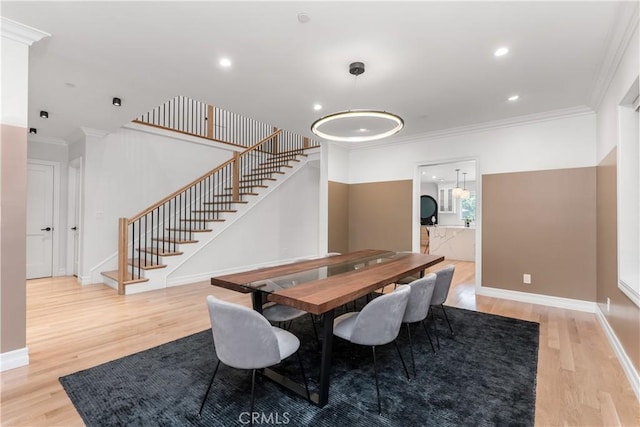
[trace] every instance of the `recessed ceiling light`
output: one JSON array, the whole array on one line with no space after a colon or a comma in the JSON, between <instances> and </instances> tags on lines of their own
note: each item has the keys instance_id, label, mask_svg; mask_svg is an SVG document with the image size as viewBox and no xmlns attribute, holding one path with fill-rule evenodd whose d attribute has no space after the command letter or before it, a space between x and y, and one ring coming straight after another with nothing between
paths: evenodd
<instances>
[{"instance_id":1,"label":"recessed ceiling light","mask_svg":"<svg viewBox=\"0 0 640 427\"><path fill-rule=\"evenodd\" d=\"M37 134L37 129L35 128L30 128L29 131L30 134Z\"/></svg>"},{"instance_id":2,"label":"recessed ceiling light","mask_svg":"<svg viewBox=\"0 0 640 427\"><path fill-rule=\"evenodd\" d=\"M359 128L359 132L365 132L369 130L365 128Z\"/></svg>"},{"instance_id":3,"label":"recessed ceiling light","mask_svg":"<svg viewBox=\"0 0 640 427\"><path fill-rule=\"evenodd\" d=\"M122 102L120 98L116 97L115 96L112 100L112 104L115 106L119 106L118 107L122 105Z\"/></svg>"},{"instance_id":4,"label":"recessed ceiling light","mask_svg":"<svg viewBox=\"0 0 640 427\"><path fill-rule=\"evenodd\" d=\"M49 117L48 112L43 110L41 110L39 114L41 118L46 119Z\"/></svg>"},{"instance_id":5,"label":"recessed ceiling light","mask_svg":"<svg viewBox=\"0 0 640 427\"><path fill-rule=\"evenodd\" d=\"M231 60L228 58L221 58L219 62L219 65L226 68L231 66L232 64Z\"/></svg>"},{"instance_id":6,"label":"recessed ceiling light","mask_svg":"<svg viewBox=\"0 0 640 427\"><path fill-rule=\"evenodd\" d=\"M74 88L77 86L74 83L70 82L66 82L65 85L70 88Z\"/></svg>"},{"instance_id":7,"label":"recessed ceiling light","mask_svg":"<svg viewBox=\"0 0 640 427\"><path fill-rule=\"evenodd\" d=\"M519 99L519 95L513 95L508 98L508 101L515 101Z\"/></svg>"},{"instance_id":8,"label":"recessed ceiling light","mask_svg":"<svg viewBox=\"0 0 640 427\"><path fill-rule=\"evenodd\" d=\"M313 109L316 111L318 111L322 109L322 105L318 103L317 103L313 105Z\"/></svg>"},{"instance_id":9,"label":"recessed ceiling light","mask_svg":"<svg viewBox=\"0 0 640 427\"><path fill-rule=\"evenodd\" d=\"M434 179L437 179L437 176L433 175L432 178L432 179L436 180Z\"/></svg>"},{"instance_id":10,"label":"recessed ceiling light","mask_svg":"<svg viewBox=\"0 0 640 427\"><path fill-rule=\"evenodd\" d=\"M498 56L497 57L506 55L509 51L509 49L505 47L500 47L494 52L494 56Z\"/></svg>"}]
</instances>

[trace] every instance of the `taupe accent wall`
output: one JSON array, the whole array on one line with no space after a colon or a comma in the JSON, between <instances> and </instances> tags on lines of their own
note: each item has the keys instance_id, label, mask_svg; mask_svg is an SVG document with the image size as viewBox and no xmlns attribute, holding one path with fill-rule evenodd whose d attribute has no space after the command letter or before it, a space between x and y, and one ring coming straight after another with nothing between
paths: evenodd
<instances>
[{"instance_id":1,"label":"taupe accent wall","mask_svg":"<svg viewBox=\"0 0 640 427\"><path fill-rule=\"evenodd\" d=\"M27 132L26 128L2 124L0 132L0 247L0 310L1 314L0 335L0 354L26 347L26 221L27 165Z\"/></svg>"},{"instance_id":2,"label":"taupe accent wall","mask_svg":"<svg viewBox=\"0 0 640 427\"><path fill-rule=\"evenodd\" d=\"M349 185L348 194L348 216L349 252L366 248L396 250L412 250L412 204L413 180L396 181L355 184Z\"/></svg>"},{"instance_id":3,"label":"taupe accent wall","mask_svg":"<svg viewBox=\"0 0 640 427\"><path fill-rule=\"evenodd\" d=\"M636 370L640 372L640 309L623 293L618 289L617 257L617 156L615 147L602 161L597 168L597 302L602 312L634 365ZM607 298L610 298L610 311L607 311Z\"/></svg>"},{"instance_id":4,"label":"taupe accent wall","mask_svg":"<svg viewBox=\"0 0 640 427\"><path fill-rule=\"evenodd\" d=\"M596 302L596 167L483 175L482 180L482 286ZM523 284L523 273L531 274L532 285Z\"/></svg>"},{"instance_id":5,"label":"taupe accent wall","mask_svg":"<svg viewBox=\"0 0 640 427\"><path fill-rule=\"evenodd\" d=\"M342 183L329 181L328 186L328 252L348 253L349 249L349 212L348 208L349 198L349 185Z\"/></svg>"}]
</instances>

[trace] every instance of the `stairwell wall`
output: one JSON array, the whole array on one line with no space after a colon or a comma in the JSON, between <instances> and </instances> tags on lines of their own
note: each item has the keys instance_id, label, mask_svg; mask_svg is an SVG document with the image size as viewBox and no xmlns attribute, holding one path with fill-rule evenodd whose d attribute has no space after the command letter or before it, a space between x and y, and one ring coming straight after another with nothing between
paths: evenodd
<instances>
[{"instance_id":1,"label":"stairwell wall","mask_svg":"<svg viewBox=\"0 0 640 427\"><path fill-rule=\"evenodd\" d=\"M217 147L210 144L155 134L133 129L122 128L113 133L101 135L95 132L88 133L85 140L83 202L82 258L79 265L81 284L102 282L101 271L117 269L118 218L132 216L232 157L233 151L229 148Z\"/></svg>"},{"instance_id":2,"label":"stairwell wall","mask_svg":"<svg viewBox=\"0 0 640 427\"><path fill-rule=\"evenodd\" d=\"M315 161L311 161L293 175L288 177L277 189L259 201L243 216L173 272L168 279L169 284L183 284L203 280L208 280L211 276L244 269L248 266L261 266L300 258L317 256L320 237L319 226L320 204L320 169Z\"/></svg>"}]
</instances>

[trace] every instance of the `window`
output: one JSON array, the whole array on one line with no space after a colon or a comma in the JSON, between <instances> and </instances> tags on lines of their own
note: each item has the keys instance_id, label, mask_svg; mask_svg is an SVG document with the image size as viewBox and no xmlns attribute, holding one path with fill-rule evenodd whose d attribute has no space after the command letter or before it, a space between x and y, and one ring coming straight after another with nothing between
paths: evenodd
<instances>
[{"instance_id":1,"label":"window","mask_svg":"<svg viewBox=\"0 0 640 427\"><path fill-rule=\"evenodd\" d=\"M476 191L470 191L470 195L468 199L460 199L460 219L464 221L467 219L469 219L474 222L476 218Z\"/></svg>"}]
</instances>

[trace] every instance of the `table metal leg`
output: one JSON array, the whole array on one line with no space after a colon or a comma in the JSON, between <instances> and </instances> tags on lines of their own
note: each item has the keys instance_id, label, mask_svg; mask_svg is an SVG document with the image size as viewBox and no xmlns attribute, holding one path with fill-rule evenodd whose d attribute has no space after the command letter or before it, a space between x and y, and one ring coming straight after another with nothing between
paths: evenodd
<instances>
[{"instance_id":1,"label":"table metal leg","mask_svg":"<svg viewBox=\"0 0 640 427\"><path fill-rule=\"evenodd\" d=\"M263 297L262 292L256 291L255 291L251 293L253 308L256 312L262 313L263 299Z\"/></svg>"},{"instance_id":2,"label":"table metal leg","mask_svg":"<svg viewBox=\"0 0 640 427\"><path fill-rule=\"evenodd\" d=\"M331 370L332 358L333 332L333 325L335 314L334 310L331 310L323 314L324 319L322 352L321 357L319 393L319 400L316 404L321 407L325 406L328 402Z\"/></svg>"}]
</instances>

